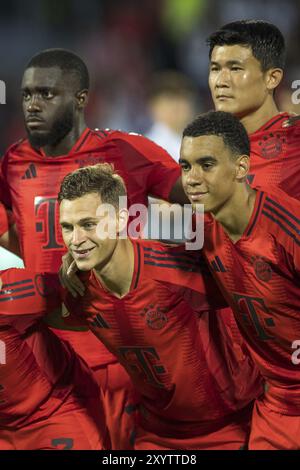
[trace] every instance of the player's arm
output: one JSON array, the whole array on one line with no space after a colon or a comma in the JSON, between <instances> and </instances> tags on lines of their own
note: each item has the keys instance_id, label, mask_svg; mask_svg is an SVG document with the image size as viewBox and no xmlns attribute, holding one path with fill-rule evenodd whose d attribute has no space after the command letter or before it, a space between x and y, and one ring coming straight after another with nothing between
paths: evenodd
<instances>
[{"instance_id":1,"label":"player's arm","mask_svg":"<svg viewBox=\"0 0 300 470\"><path fill-rule=\"evenodd\" d=\"M21 255L18 238L16 229L16 225L15 224L11 226L10 226L8 231L7 231L3 234L0 237L0 246L20 257L21 257Z\"/></svg>"},{"instance_id":2,"label":"player's arm","mask_svg":"<svg viewBox=\"0 0 300 470\"><path fill-rule=\"evenodd\" d=\"M45 274L37 273L28 269L22 269L10 268L0 272L1 281L0 304L0 314L11 316L22 315L34 315L43 316L59 307L62 302L59 291L60 286L57 274Z\"/></svg>"},{"instance_id":3,"label":"player's arm","mask_svg":"<svg viewBox=\"0 0 300 470\"><path fill-rule=\"evenodd\" d=\"M16 255L20 256L20 252L18 238L15 224L11 212L6 210L3 204L0 203L0 246L16 254Z\"/></svg>"},{"instance_id":4,"label":"player's arm","mask_svg":"<svg viewBox=\"0 0 300 470\"><path fill-rule=\"evenodd\" d=\"M141 135L135 134L127 134L123 132L114 132L113 137L116 144L123 155L126 155L125 162L128 173L133 173L138 172L143 181L140 181L146 189L149 195L161 199L174 203L185 204L190 203L183 190L181 180L181 169L177 162L161 147L152 141Z\"/></svg>"},{"instance_id":5,"label":"player's arm","mask_svg":"<svg viewBox=\"0 0 300 470\"><path fill-rule=\"evenodd\" d=\"M88 326L79 321L71 315L64 303L62 305L48 313L44 318L44 320L48 326L56 329L74 331L80 332L84 331L88 331Z\"/></svg>"}]
</instances>

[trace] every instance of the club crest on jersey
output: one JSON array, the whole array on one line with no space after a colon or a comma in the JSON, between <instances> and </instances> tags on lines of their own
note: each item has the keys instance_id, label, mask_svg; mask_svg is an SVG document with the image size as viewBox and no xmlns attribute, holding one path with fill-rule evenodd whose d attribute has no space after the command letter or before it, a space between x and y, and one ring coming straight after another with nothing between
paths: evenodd
<instances>
[{"instance_id":1,"label":"club crest on jersey","mask_svg":"<svg viewBox=\"0 0 300 470\"><path fill-rule=\"evenodd\" d=\"M282 145L284 141L284 137L283 139L279 134L274 135L273 133L270 133L268 137L264 137L264 139L259 142L259 146L261 147L261 156L266 159L270 159L278 157L282 151Z\"/></svg>"},{"instance_id":2,"label":"club crest on jersey","mask_svg":"<svg viewBox=\"0 0 300 470\"><path fill-rule=\"evenodd\" d=\"M146 320L146 322L149 327L150 328L154 330L158 330L162 329L165 325L167 323L168 319L166 315L167 309L158 307L152 304L144 308L142 315Z\"/></svg>"},{"instance_id":3,"label":"club crest on jersey","mask_svg":"<svg viewBox=\"0 0 300 470\"><path fill-rule=\"evenodd\" d=\"M256 277L260 280L265 282L269 282L271 280L272 276L272 270L269 264L261 257L254 257L252 260Z\"/></svg>"}]
</instances>

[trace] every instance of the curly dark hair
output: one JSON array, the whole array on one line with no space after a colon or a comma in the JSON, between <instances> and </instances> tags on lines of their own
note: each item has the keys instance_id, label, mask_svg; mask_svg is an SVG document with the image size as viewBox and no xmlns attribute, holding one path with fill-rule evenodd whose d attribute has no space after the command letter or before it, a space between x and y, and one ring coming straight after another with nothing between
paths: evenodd
<instances>
[{"instance_id":1,"label":"curly dark hair","mask_svg":"<svg viewBox=\"0 0 300 470\"><path fill-rule=\"evenodd\" d=\"M222 137L225 145L230 149L235 157L241 155L250 155L250 144L247 132L239 120L233 114L221 111L211 111L200 115L187 125L183 132L183 137L195 137L213 135Z\"/></svg>"},{"instance_id":2,"label":"curly dark hair","mask_svg":"<svg viewBox=\"0 0 300 470\"><path fill-rule=\"evenodd\" d=\"M214 47L226 45L242 45L250 47L254 57L260 62L263 72L272 68L279 68L283 69L285 64L285 41L283 35L277 27L271 23L260 20L240 20L225 25L215 32L211 34L207 40L210 49L209 54L210 59Z\"/></svg>"}]
</instances>

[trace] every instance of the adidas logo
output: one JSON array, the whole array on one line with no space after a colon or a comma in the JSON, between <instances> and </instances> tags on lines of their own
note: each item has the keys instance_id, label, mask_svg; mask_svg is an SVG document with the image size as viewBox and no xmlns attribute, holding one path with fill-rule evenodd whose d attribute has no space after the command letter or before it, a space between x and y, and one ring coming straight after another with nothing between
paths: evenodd
<instances>
[{"instance_id":1,"label":"adidas logo","mask_svg":"<svg viewBox=\"0 0 300 470\"><path fill-rule=\"evenodd\" d=\"M24 179L29 179L36 178L37 176L36 168L34 164L32 163L31 163L28 168L25 172L21 179L26 180Z\"/></svg>"}]
</instances>

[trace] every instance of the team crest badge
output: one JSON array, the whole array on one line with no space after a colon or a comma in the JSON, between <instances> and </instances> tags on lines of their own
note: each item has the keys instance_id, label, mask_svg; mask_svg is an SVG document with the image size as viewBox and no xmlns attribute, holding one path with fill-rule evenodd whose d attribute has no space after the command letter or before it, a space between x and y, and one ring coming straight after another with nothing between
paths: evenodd
<instances>
[{"instance_id":1,"label":"team crest badge","mask_svg":"<svg viewBox=\"0 0 300 470\"><path fill-rule=\"evenodd\" d=\"M145 316L146 322L149 327L150 328L154 330L159 330L163 328L167 322L168 321L167 314L166 316L167 309L156 307L156 306L152 304L147 307L145 307L142 316Z\"/></svg>"},{"instance_id":2,"label":"team crest badge","mask_svg":"<svg viewBox=\"0 0 300 470\"><path fill-rule=\"evenodd\" d=\"M282 142L280 134L274 135L275 134L270 134L266 139L259 142L259 144L261 147L261 156L266 159L270 159L278 157L282 152Z\"/></svg>"},{"instance_id":3,"label":"team crest badge","mask_svg":"<svg viewBox=\"0 0 300 470\"><path fill-rule=\"evenodd\" d=\"M256 257L253 262L255 273L257 278L265 282L267 282L271 280L272 276L272 270L270 266L263 258L259 257Z\"/></svg>"}]
</instances>

